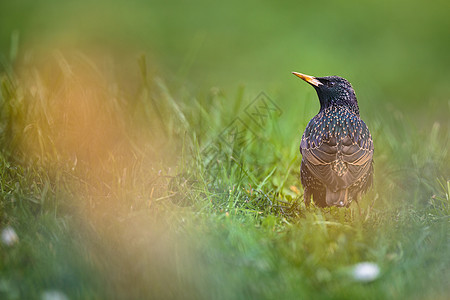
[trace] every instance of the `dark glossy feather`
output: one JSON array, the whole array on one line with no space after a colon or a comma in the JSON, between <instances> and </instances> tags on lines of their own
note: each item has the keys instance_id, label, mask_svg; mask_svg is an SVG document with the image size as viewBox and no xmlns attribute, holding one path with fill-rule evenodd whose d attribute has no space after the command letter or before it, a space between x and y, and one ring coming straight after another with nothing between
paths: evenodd
<instances>
[{"instance_id":1,"label":"dark glossy feather","mask_svg":"<svg viewBox=\"0 0 450 300\"><path fill-rule=\"evenodd\" d=\"M321 110L308 124L303 134L300 146L300 151L302 155L301 172L301 179L305 192L305 202L308 206L311 196L317 206L348 206L352 200L357 200L360 194L365 192L372 183L374 146L372 138L368 128L359 115L359 111L353 90L348 82L343 79L342 84L353 93L354 100L347 103L338 98L331 98L328 104L324 99L321 99ZM318 92L320 98L321 94Z\"/></svg>"}]
</instances>

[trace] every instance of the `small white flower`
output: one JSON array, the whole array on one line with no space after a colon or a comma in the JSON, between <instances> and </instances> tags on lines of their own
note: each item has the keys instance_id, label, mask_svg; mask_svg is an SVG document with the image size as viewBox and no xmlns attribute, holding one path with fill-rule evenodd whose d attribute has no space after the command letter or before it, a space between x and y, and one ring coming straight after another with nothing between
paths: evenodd
<instances>
[{"instance_id":1,"label":"small white flower","mask_svg":"<svg viewBox=\"0 0 450 300\"><path fill-rule=\"evenodd\" d=\"M11 246L18 242L19 239L15 231L11 226L8 226L4 228L1 233L1 239L2 243L8 246Z\"/></svg>"},{"instance_id":2,"label":"small white flower","mask_svg":"<svg viewBox=\"0 0 450 300\"><path fill-rule=\"evenodd\" d=\"M45 290L41 295L41 300L69 300L69 299L63 292L56 290Z\"/></svg>"},{"instance_id":3,"label":"small white flower","mask_svg":"<svg viewBox=\"0 0 450 300\"><path fill-rule=\"evenodd\" d=\"M356 264L353 268L353 269L352 273L355 280L363 282L369 282L374 280L377 279L380 273L380 269L377 264L370 262L363 262Z\"/></svg>"}]
</instances>

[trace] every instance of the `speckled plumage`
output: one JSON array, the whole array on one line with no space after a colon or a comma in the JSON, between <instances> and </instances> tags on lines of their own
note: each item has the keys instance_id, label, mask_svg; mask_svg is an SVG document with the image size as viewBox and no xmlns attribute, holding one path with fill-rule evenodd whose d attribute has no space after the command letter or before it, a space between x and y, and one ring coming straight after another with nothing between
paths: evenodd
<instances>
[{"instance_id":1,"label":"speckled plumage","mask_svg":"<svg viewBox=\"0 0 450 300\"><path fill-rule=\"evenodd\" d=\"M300 150L302 155L301 172L301 181L305 191L304 198L308 206L312 197L317 206L323 207L328 206L348 206L352 200L357 201L360 194L366 192L372 183L373 171L373 155L374 149L372 137L367 126L360 118L358 105L354 91L349 82L341 77L333 76L317 78L297 73L293 73L308 82L316 89L321 106L319 113L311 119L306 128L301 139Z\"/></svg>"}]
</instances>

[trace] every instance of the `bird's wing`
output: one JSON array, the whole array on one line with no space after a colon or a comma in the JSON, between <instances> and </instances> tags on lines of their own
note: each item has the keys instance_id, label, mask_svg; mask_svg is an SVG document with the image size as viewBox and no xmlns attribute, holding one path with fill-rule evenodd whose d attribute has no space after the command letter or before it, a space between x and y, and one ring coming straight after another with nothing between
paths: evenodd
<instances>
[{"instance_id":1,"label":"bird's wing","mask_svg":"<svg viewBox=\"0 0 450 300\"><path fill-rule=\"evenodd\" d=\"M373 153L373 143L369 134L365 140L358 140L358 142L348 136L338 141L335 136L317 143L317 138L308 137L303 136L301 141L300 150L303 157L302 161L315 177L317 177L325 186L334 191L340 189L349 187L364 176L370 169L372 163Z\"/></svg>"}]
</instances>

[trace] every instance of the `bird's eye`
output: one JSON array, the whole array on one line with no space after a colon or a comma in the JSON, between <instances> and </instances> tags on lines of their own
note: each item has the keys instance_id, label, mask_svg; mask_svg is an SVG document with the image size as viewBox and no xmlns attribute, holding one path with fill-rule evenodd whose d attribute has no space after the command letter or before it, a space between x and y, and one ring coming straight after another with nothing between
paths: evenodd
<instances>
[{"instance_id":1,"label":"bird's eye","mask_svg":"<svg viewBox=\"0 0 450 300\"><path fill-rule=\"evenodd\" d=\"M335 82L330 81L330 83L329 81L327 85L330 87L333 87L335 84Z\"/></svg>"}]
</instances>

